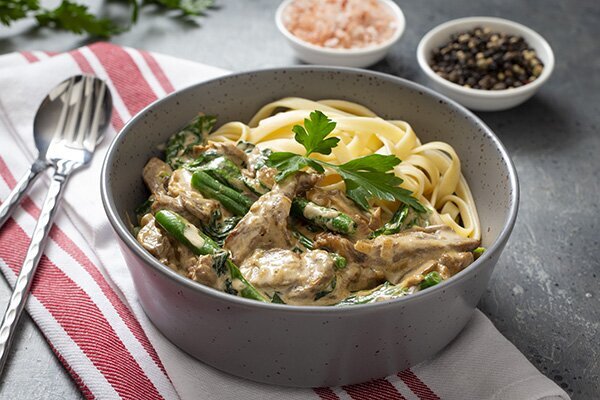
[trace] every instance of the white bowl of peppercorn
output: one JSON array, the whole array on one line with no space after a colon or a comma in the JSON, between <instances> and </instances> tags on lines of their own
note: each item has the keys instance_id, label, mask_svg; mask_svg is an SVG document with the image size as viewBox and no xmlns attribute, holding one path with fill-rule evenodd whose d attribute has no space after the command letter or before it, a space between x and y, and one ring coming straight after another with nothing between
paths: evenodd
<instances>
[{"instance_id":1,"label":"white bowl of peppercorn","mask_svg":"<svg viewBox=\"0 0 600 400\"><path fill-rule=\"evenodd\" d=\"M423 37L418 46L417 57L419 65L431 81L432 86L440 92L473 110L482 111L497 111L512 108L522 103L534 95L550 76L554 67L554 57L551 47L543 37L526 26L505 19L489 17L469 17L449 21L434 28Z\"/></svg>"}]
</instances>

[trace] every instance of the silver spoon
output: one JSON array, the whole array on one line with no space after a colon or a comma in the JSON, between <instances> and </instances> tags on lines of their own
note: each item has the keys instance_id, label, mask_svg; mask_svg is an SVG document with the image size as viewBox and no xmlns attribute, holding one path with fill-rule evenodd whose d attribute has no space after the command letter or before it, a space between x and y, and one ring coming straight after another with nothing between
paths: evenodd
<instances>
[{"instance_id":1,"label":"silver spoon","mask_svg":"<svg viewBox=\"0 0 600 400\"><path fill-rule=\"evenodd\" d=\"M96 146L102 139L109 123L112 109L112 97L104 81L95 77L78 75L71 78L55 88L42 103L34 124L35 141L40 154L29 175L35 177L34 168L38 162L55 166L55 170L22 267L16 282L0 327L0 375L6 363L16 326L26 303L34 275L43 250L67 180L73 172L89 163ZM25 189L31 183L23 179Z\"/></svg>"}]
</instances>

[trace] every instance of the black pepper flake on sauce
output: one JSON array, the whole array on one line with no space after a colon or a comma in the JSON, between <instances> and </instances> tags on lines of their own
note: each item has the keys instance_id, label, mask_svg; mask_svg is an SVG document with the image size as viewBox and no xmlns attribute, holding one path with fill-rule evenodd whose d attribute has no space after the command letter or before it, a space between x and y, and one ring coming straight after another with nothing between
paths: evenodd
<instances>
[{"instance_id":1,"label":"black pepper flake on sauce","mask_svg":"<svg viewBox=\"0 0 600 400\"><path fill-rule=\"evenodd\" d=\"M516 36L504 33L494 32L488 27L477 27L469 31L451 35L449 41L433 51L430 65L434 72L444 79L468 88L488 90L501 90L519 87L528 84L540 76L544 67L543 62L537 57L536 53L521 36Z\"/></svg>"}]
</instances>

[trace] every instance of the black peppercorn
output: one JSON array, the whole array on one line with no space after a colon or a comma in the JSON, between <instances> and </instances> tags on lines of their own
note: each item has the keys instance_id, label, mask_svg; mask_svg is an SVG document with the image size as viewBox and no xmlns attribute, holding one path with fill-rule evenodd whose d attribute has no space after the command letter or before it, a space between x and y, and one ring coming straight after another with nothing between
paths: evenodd
<instances>
[{"instance_id":1,"label":"black peppercorn","mask_svg":"<svg viewBox=\"0 0 600 400\"><path fill-rule=\"evenodd\" d=\"M430 64L434 72L444 79L463 86L477 89L492 90L501 90L519 87L531 82L541 75L544 66L542 62L537 56L535 50L531 49L522 37L499 32L493 32L489 27L476 27L471 30L450 35L450 41L433 51Z\"/></svg>"}]
</instances>

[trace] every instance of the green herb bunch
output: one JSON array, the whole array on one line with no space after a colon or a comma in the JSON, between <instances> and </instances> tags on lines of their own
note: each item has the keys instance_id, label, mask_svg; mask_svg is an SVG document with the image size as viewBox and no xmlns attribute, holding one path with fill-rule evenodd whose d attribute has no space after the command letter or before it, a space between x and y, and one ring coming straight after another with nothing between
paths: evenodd
<instances>
[{"instance_id":1,"label":"green herb bunch","mask_svg":"<svg viewBox=\"0 0 600 400\"><path fill-rule=\"evenodd\" d=\"M45 8L41 6L39 0L0 0L0 24L9 25L18 20L33 17L39 26L59 30L64 30L80 34L86 33L91 36L105 38L125 31L137 21L140 8L146 6L153 5L163 9L179 11L183 16L202 16L206 10L214 5L214 0L116 0L131 5L131 24L127 27L120 27L112 19L100 17L91 13L87 5L82 4L69 0L62 0L58 6L53 8Z\"/></svg>"}]
</instances>

